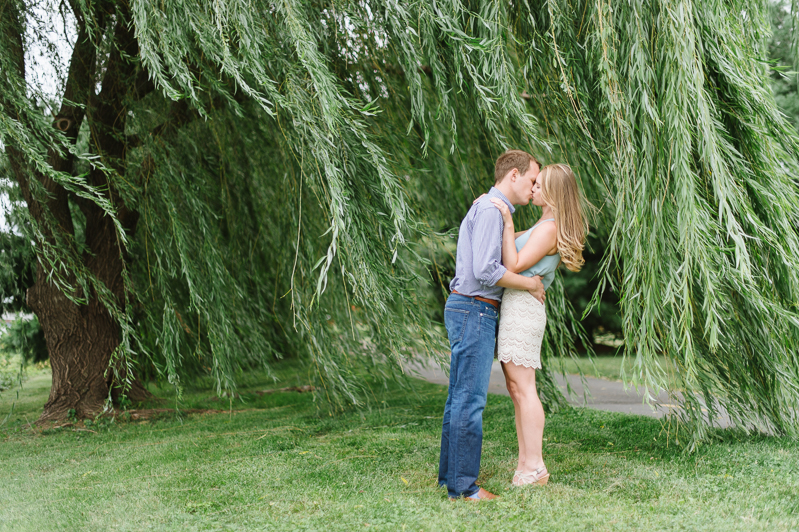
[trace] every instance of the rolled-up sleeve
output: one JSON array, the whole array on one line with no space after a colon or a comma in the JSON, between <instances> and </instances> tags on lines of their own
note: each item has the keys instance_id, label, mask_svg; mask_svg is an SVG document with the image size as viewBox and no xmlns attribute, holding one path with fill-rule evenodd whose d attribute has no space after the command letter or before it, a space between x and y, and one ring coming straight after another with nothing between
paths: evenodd
<instances>
[{"instance_id":1,"label":"rolled-up sleeve","mask_svg":"<svg viewBox=\"0 0 799 532\"><path fill-rule=\"evenodd\" d=\"M507 270L501 263L502 225L502 216L499 210L493 207L489 209L482 209L476 213L472 233L473 269L474 277L482 284L486 286L493 286L500 280Z\"/></svg>"}]
</instances>

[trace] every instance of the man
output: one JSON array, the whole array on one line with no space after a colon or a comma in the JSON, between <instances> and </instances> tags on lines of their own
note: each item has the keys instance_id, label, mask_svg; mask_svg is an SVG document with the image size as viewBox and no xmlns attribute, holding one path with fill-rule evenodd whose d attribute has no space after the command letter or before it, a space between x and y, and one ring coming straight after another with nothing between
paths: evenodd
<instances>
[{"instance_id":1,"label":"man","mask_svg":"<svg viewBox=\"0 0 799 532\"><path fill-rule=\"evenodd\" d=\"M451 347L450 381L443 422L438 483L447 486L450 499L464 497L468 500L493 499L494 495L476 485L479 470L482 444L482 414L485 407L497 333L498 311L504 287L530 291L533 296L544 302L544 287L539 277L529 278L507 271L501 262L503 223L501 212L491 203L490 198L498 198L507 203L512 213L515 205L527 205L532 197L532 188L541 166L534 157L524 151L510 150L500 156L495 165L495 185L472 206L460 225L456 259L456 274L450 285L451 293L445 305L445 324Z\"/></svg>"}]
</instances>

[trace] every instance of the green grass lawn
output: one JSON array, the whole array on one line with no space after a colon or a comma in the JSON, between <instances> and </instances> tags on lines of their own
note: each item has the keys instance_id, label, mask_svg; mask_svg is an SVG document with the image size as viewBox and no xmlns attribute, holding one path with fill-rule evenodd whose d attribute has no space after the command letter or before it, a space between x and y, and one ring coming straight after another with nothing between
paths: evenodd
<instances>
[{"instance_id":1,"label":"green grass lawn","mask_svg":"<svg viewBox=\"0 0 799 532\"><path fill-rule=\"evenodd\" d=\"M507 396L490 396L485 415L481 484L501 499L484 503L450 502L436 481L441 416L446 395L445 387L418 382L413 393L395 386L374 393L372 408L331 416L318 408L311 394L291 392L259 396L246 392L306 384L305 372L284 364L277 384L259 374L251 374L241 391L244 402L234 402L232 412L185 415L182 419L171 413L149 420L72 426L54 430L30 429L48 395L49 373L31 370L12 417L0 429L0 530L28 531L59 530L248 530L442 530L792 530L799 529L799 444L787 439L746 436L718 430L715 443L689 455L674 446L657 420L577 408L547 418L545 457L552 476L546 488L510 489L516 446L512 404ZM190 388L184 392L183 408L227 410L228 401L214 401L213 391ZM4 419L17 392L8 389L0 395L0 420ZM165 389L161 408L174 403Z\"/></svg>"}]
</instances>

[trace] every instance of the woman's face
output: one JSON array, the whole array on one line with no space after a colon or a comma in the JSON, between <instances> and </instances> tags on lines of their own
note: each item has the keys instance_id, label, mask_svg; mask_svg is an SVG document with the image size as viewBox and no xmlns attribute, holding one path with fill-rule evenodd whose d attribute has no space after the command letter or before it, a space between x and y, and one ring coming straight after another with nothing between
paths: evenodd
<instances>
[{"instance_id":1,"label":"woman's face","mask_svg":"<svg viewBox=\"0 0 799 532\"><path fill-rule=\"evenodd\" d=\"M533 196L531 202L532 204L544 208L545 204L542 198L541 184L545 176L546 172L542 172L538 174L535 183L534 181L532 192Z\"/></svg>"}]
</instances>

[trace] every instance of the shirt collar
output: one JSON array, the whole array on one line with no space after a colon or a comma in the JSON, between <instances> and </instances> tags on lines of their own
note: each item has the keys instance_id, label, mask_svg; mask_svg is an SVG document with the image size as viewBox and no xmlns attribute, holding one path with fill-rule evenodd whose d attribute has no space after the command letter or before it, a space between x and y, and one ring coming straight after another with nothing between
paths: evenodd
<instances>
[{"instance_id":1,"label":"shirt collar","mask_svg":"<svg viewBox=\"0 0 799 532\"><path fill-rule=\"evenodd\" d=\"M515 208L502 192L497 188L492 186L487 194L488 198L494 197L498 198L505 202L508 206L512 215L515 211Z\"/></svg>"}]
</instances>

